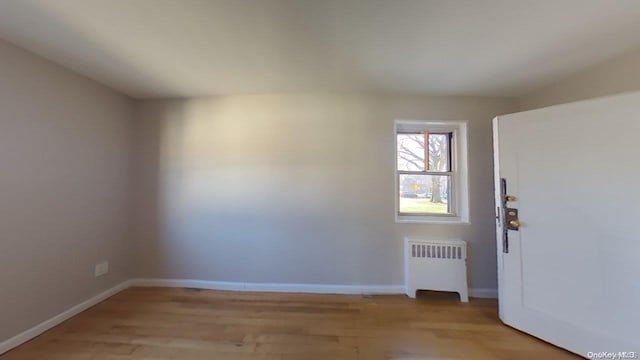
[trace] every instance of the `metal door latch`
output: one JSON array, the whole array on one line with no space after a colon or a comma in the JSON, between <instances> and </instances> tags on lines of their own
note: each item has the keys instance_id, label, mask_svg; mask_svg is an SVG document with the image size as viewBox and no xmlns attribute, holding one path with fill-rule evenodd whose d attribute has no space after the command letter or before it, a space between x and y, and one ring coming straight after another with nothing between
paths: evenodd
<instances>
[{"instance_id":1,"label":"metal door latch","mask_svg":"<svg viewBox=\"0 0 640 360\"><path fill-rule=\"evenodd\" d=\"M518 209L512 208L505 208L505 224L508 230L512 230L517 231L519 230L520 224L518 217Z\"/></svg>"},{"instance_id":2,"label":"metal door latch","mask_svg":"<svg viewBox=\"0 0 640 360\"><path fill-rule=\"evenodd\" d=\"M502 178L500 182L500 189L501 207L502 213L498 212L498 221L502 229L502 250L505 254L509 252L509 237L508 230L518 231L521 224L520 224L518 216L518 209L507 207L507 203L517 201L516 197L512 195L507 195L507 179ZM499 220L501 215L502 221Z\"/></svg>"}]
</instances>

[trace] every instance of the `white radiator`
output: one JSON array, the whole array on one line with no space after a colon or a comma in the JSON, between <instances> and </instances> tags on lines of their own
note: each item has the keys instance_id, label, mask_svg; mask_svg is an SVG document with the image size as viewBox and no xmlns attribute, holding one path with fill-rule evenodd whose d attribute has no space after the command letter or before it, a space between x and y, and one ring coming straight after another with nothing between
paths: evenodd
<instances>
[{"instance_id":1,"label":"white radiator","mask_svg":"<svg viewBox=\"0 0 640 360\"><path fill-rule=\"evenodd\" d=\"M415 298L417 289L458 292L462 302L468 302L467 274L466 265L466 242L461 240L427 240L412 238L405 238L405 290L408 297Z\"/></svg>"}]
</instances>

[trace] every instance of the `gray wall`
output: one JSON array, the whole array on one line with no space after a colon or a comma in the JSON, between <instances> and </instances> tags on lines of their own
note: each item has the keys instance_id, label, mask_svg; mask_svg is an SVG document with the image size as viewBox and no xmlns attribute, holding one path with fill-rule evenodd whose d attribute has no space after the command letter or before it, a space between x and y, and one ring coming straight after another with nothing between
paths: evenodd
<instances>
[{"instance_id":1,"label":"gray wall","mask_svg":"<svg viewBox=\"0 0 640 360\"><path fill-rule=\"evenodd\" d=\"M33 326L130 277L132 260L128 238L128 206L133 103L128 99L71 72L0 40L0 342ZM102 260L110 260L111 273L101 278L93 278L94 264Z\"/></svg>"},{"instance_id":2,"label":"gray wall","mask_svg":"<svg viewBox=\"0 0 640 360\"><path fill-rule=\"evenodd\" d=\"M325 284L391 285L403 283L402 237L409 235L433 238L462 238L470 244L470 283L473 288L496 289L496 263L492 163L491 121L494 116L515 111L516 102L508 99L455 97L374 96L309 94L305 95L255 95L186 100L148 101L139 103L137 125L138 212L139 276L154 278L179 278L226 281ZM471 225L396 224L394 220L393 119L438 120L469 120Z\"/></svg>"},{"instance_id":3,"label":"gray wall","mask_svg":"<svg viewBox=\"0 0 640 360\"><path fill-rule=\"evenodd\" d=\"M552 84L524 96L520 100L520 110L526 110L591 98L632 91L640 90L640 48L623 55L581 71L567 78L558 80Z\"/></svg>"}]
</instances>

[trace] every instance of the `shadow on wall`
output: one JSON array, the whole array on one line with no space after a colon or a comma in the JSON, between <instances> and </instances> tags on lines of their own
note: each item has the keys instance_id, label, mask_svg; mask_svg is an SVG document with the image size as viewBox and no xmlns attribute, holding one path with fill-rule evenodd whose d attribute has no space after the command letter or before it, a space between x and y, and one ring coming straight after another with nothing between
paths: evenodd
<instances>
[{"instance_id":1,"label":"shadow on wall","mask_svg":"<svg viewBox=\"0 0 640 360\"><path fill-rule=\"evenodd\" d=\"M288 104L268 99L247 100L241 99L170 101L159 105L149 102L141 108L145 139L144 184L155 178L156 189L146 188L142 199L144 211L142 245L144 276L248 282L355 284L378 282L395 283L399 271L388 270L381 275L371 273L390 265L383 263L364 264L362 258L367 256L367 247L385 246L393 248L393 228L374 219L388 216L394 208L380 206L380 198L392 205L392 196L379 196L392 178L380 165L379 151L366 151L373 146L365 123L358 117L327 126L326 119L333 118L323 110L319 114L300 108L292 110Z\"/></svg>"}]
</instances>

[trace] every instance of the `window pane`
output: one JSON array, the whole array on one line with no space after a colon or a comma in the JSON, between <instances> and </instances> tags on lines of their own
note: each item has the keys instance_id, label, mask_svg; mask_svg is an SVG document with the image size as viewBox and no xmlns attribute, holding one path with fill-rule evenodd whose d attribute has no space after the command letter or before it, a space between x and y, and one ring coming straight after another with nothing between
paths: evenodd
<instances>
[{"instance_id":1,"label":"window pane","mask_svg":"<svg viewBox=\"0 0 640 360\"><path fill-rule=\"evenodd\" d=\"M449 191L451 180L451 176L417 175L399 175L399 209L400 213L413 214L436 213L445 214L450 213L449 204Z\"/></svg>"},{"instance_id":2,"label":"window pane","mask_svg":"<svg viewBox=\"0 0 640 360\"><path fill-rule=\"evenodd\" d=\"M397 134L397 158L398 170L403 171L425 171L425 138L424 134Z\"/></svg>"},{"instance_id":3,"label":"window pane","mask_svg":"<svg viewBox=\"0 0 640 360\"><path fill-rule=\"evenodd\" d=\"M449 147L450 135L448 134L429 134L429 171L439 171L446 172L450 171Z\"/></svg>"}]
</instances>

